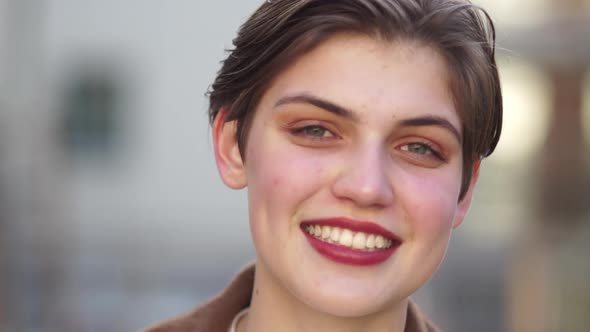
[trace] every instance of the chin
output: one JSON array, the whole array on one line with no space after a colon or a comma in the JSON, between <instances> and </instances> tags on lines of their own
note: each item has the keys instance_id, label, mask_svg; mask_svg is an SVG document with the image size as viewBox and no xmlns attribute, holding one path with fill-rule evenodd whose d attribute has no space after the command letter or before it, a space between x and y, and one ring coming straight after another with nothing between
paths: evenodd
<instances>
[{"instance_id":1,"label":"chin","mask_svg":"<svg viewBox=\"0 0 590 332\"><path fill-rule=\"evenodd\" d=\"M391 306L388 306L384 303L375 303L372 299L367 296L363 296L352 299L348 297L344 299L334 297L328 298L325 301L317 300L309 304L314 310L338 317L354 318L366 316L387 310Z\"/></svg>"},{"instance_id":2,"label":"chin","mask_svg":"<svg viewBox=\"0 0 590 332\"><path fill-rule=\"evenodd\" d=\"M365 316L385 311L394 307L396 303L403 303L404 299L393 294L389 295L387 293L364 289L354 289L354 287L334 287L321 292L309 292L308 288L305 289L304 294L294 294L302 302L315 311L324 313L338 317L345 317L352 318Z\"/></svg>"}]
</instances>

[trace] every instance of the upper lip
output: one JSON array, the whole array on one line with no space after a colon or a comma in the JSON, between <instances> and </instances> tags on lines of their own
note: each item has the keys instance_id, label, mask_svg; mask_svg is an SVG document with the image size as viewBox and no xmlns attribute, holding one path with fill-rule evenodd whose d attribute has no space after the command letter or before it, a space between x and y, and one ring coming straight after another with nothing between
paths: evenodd
<instances>
[{"instance_id":1,"label":"upper lip","mask_svg":"<svg viewBox=\"0 0 590 332\"><path fill-rule=\"evenodd\" d=\"M337 227L349 229L355 232L363 232L363 233L380 235L389 239L401 242L401 238L397 235L381 226L373 222L356 220L350 218L342 217L333 217L335 218L330 218L308 219L302 222L303 227L309 224L324 226L324 225L333 227Z\"/></svg>"}]
</instances>

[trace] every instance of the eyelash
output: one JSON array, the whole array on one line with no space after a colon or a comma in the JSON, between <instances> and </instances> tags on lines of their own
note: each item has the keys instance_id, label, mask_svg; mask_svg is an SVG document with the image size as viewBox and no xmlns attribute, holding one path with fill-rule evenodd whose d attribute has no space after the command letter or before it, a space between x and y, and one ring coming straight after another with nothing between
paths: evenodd
<instances>
[{"instance_id":1,"label":"eyelash","mask_svg":"<svg viewBox=\"0 0 590 332\"><path fill-rule=\"evenodd\" d=\"M421 158L428 155L429 152L434 158L435 158L441 161L446 162L447 160L434 146L433 144L426 142L410 142L400 146L403 147L408 147L408 149L404 150L403 148L402 151L404 151L412 153L411 151L409 150L409 146L412 145L418 145L427 149L426 153L422 154L417 153L413 153L417 156Z\"/></svg>"}]
</instances>

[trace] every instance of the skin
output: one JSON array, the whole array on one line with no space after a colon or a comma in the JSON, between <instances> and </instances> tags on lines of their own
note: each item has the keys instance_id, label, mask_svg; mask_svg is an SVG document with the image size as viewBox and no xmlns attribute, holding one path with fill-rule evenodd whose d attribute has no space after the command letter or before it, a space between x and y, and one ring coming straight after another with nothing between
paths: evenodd
<instances>
[{"instance_id":1,"label":"skin","mask_svg":"<svg viewBox=\"0 0 590 332\"><path fill-rule=\"evenodd\" d=\"M452 230L461 224L470 204L479 164L474 165L474 176L465 198L459 202L462 167L461 123L449 90L449 73L444 59L434 50L421 44L407 41L388 42L358 35L338 34L299 58L277 76L260 101L249 133L245 160L240 156L235 136L235 122L223 122L224 110L215 120L213 130L216 160L223 182L233 189L248 188L250 227L257 254L255 288L249 313L237 327L241 331L404 331L408 297L429 279L443 259ZM311 247L300 228L301 222L312 218L344 217L376 223L398 235L403 242L395 253L383 263L371 266L355 266L334 262L319 254ZM316 100L339 106L340 111Z\"/></svg>"}]
</instances>

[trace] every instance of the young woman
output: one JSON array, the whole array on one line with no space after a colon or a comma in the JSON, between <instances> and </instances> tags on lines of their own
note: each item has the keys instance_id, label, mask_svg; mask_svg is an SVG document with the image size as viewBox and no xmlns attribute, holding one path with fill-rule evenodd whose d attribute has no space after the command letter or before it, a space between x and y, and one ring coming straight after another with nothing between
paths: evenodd
<instances>
[{"instance_id":1,"label":"young woman","mask_svg":"<svg viewBox=\"0 0 590 332\"><path fill-rule=\"evenodd\" d=\"M148 331L437 331L408 298L429 279L443 259L452 230L461 224L470 204L481 160L493 151L499 139L502 114L502 100L494 52L494 27L485 13L464 0L275 0L264 3L240 29L234 49L229 55L212 86L210 110L217 166L224 183L234 189L248 188L250 227L257 255L255 265L243 271L221 295L192 312L160 324Z\"/></svg>"}]
</instances>

